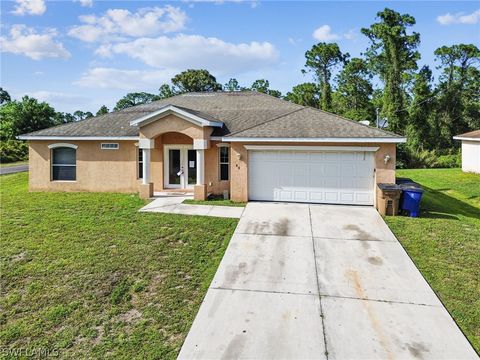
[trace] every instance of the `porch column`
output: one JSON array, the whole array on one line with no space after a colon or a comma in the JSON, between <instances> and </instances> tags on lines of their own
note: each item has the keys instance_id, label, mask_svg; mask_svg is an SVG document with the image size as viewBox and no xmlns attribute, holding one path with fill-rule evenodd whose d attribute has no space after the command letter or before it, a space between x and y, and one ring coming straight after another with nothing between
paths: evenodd
<instances>
[{"instance_id":1,"label":"porch column","mask_svg":"<svg viewBox=\"0 0 480 360\"><path fill-rule=\"evenodd\" d=\"M196 152L197 171L196 174L196 185L203 185L204 183L204 150L202 149L197 149Z\"/></svg>"},{"instance_id":2,"label":"porch column","mask_svg":"<svg viewBox=\"0 0 480 360\"><path fill-rule=\"evenodd\" d=\"M142 166L143 174L142 183L139 187L139 191L140 197L144 199L149 198L153 196L153 184L150 180L151 155L151 151L154 147L154 139L141 138L139 141L139 147L142 151L142 156L143 162Z\"/></svg>"},{"instance_id":3,"label":"porch column","mask_svg":"<svg viewBox=\"0 0 480 360\"><path fill-rule=\"evenodd\" d=\"M207 197L207 186L205 183L205 149L209 149L209 141L202 139L194 139L193 147L196 151L197 172L196 173L196 184L194 188L194 200L205 200Z\"/></svg>"},{"instance_id":4,"label":"porch column","mask_svg":"<svg viewBox=\"0 0 480 360\"><path fill-rule=\"evenodd\" d=\"M142 149L143 165L142 163L143 171L143 176L142 183L145 185L149 183L150 183L150 156L151 150L149 149Z\"/></svg>"}]
</instances>

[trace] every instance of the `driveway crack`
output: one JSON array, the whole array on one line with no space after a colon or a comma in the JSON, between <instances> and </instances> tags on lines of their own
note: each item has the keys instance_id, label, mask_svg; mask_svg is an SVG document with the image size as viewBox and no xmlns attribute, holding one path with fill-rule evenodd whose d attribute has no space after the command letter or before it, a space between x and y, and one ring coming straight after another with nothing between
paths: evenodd
<instances>
[{"instance_id":1,"label":"driveway crack","mask_svg":"<svg viewBox=\"0 0 480 360\"><path fill-rule=\"evenodd\" d=\"M311 207L309 203L308 207L310 228L312 244L314 259L315 273L316 277L318 297L319 297L320 312L322 327L323 337L325 349L325 356L327 360L329 359L329 355L328 351L327 342L326 332L325 319L322 303L322 297L320 293L320 283L317 265L316 258L315 237L314 239L313 231L311 211Z\"/></svg>"}]
</instances>

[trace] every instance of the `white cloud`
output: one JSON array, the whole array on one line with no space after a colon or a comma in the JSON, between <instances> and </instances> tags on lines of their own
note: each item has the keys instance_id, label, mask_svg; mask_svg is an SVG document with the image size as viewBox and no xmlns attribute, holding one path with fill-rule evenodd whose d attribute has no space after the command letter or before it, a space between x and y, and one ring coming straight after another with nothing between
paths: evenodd
<instances>
[{"instance_id":1,"label":"white cloud","mask_svg":"<svg viewBox=\"0 0 480 360\"><path fill-rule=\"evenodd\" d=\"M141 70L125 70L101 67L99 67L90 69L82 75L82 77L77 81L73 83L79 86L92 88L115 89L128 90L128 91L158 88L161 84L169 82L173 76L174 72L166 70L140 71Z\"/></svg>"},{"instance_id":2,"label":"white cloud","mask_svg":"<svg viewBox=\"0 0 480 360\"><path fill-rule=\"evenodd\" d=\"M162 33L174 32L183 29L187 20L187 16L185 12L179 8L168 5L164 7L143 8L134 13L124 9L109 9L103 16L89 15L80 16L79 18L83 25L76 26L72 27L68 33L71 36L86 42L91 42L126 37L130 37L153 36Z\"/></svg>"},{"instance_id":3,"label":"white cloud","mask_svg":"<svg viewBox=\"0 0 480 360\"><path fill-rule=\"evenodd\" d=\"M45 0L16 0L17 5L16 5L14 10L12 13L16 15L26 15L24 14L33 15L42 15L46 10Z\"/></svg>"},{"instance_id":4,"label":"white cloud","mask_svg":"<svg viewBox=\"0 0 480 360\"><path fill-rule=\"evenodd\" d=\"M222 5L226 3L235 3L239 4L244 3L250 4L251 9L252 8L256 8L258 5L258 1L256 0L182 0L182 2L189 3L190 3L189 7L193 7L193 3L212 3L216 5Z\"/></svg>"},{"instance_id":5,"label":"white cloud","mask_svg":"<svg viewBox=\"0 0 480 360\"><path fill-rule=\"evenodd\" d=\"M74 0L74 2L79 2L82 7L92 7L93 5L93 0Z\"/></svg>"},{"instance_id":6,"label":"white cloud","mask_svg":"<svg viewBox=\"0 0 480 360\"><path fill-rule=\"evenodd\" d=\"M478 9L470 14L460 13L452 14L448 13L443 15L438 16L437 19L438 22L443 25L458 24L477 24L480 20L480 9Z\"/></svg>"},{"instance_id":7,"label":"white cloud","mask_svg":"<svg viewBox=\"0 0 480 360\"><path fill-rule=\"evenodd\" d=\"M349 40L356 40L358 36L358 34L353 28L346 33L342 36L346 39Z\"/></svg>"},{"instance_id":8,"label":"white cloud","mask_svg":"<svg viewBox=\"0 0 480 360\"><path fill-rule=\"evenodd\" d=\"M9 36L0 36L0 48L2 52L5 52L24 55L35 60L39 60L45 58L69 58L70 54L64 47L62 43L54 40L57 34L56 29L50 29L41 34L36 32L33 28L29 28L24 25L12 25Z\"/></svg>"},{"instance_id":9,"label":"white cloud","mask_svg":"<svg viewBox=\"0 0 480 360\"><path fill-rule=\"evenodd\" d=\"M217 38L209 38L199 35L190 35L180 34L173 37L161 36L157 38L140 38L130 42L119 43L111 45L104 45L97 49L96 54L107 57L116 54L123 54L142 61L146 64L155 68L182 70L186 68L205 68L219 76L226 73L235 74L265 67L276 62L278 54L274 46L270 42L229 43Z\"/></svg>"},{"instance_id":10,"label":"white cloud","mask_svg":"<svg viewBox=\"0 0 480 360\"><path fill-rule=\"evenodd\" d=\"M315 40L320 41L327 41L325 42L331 41L338 40L342 37L341 36L337 34L331 32L331 27L328 25L322 25L315 30L312 35Z\"/></svg>"}]
</instances>

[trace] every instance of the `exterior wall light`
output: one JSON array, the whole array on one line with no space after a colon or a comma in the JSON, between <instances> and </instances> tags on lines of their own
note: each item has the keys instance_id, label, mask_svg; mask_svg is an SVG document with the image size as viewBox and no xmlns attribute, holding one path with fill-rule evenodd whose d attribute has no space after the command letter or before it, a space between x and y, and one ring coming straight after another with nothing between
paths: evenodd
<instances>
[{"instance_id":1,"label":"exterior wall light","mask_svg":"<svg viewBox=\"0 0 480 360\"><path fill-rule=\"evenodd\" d=\"M236 156L238 160L241 160L242 156L240 153L236 153Z\"/></svg>"},{"instance_id":2,"label":"exterior wall light","mask_svg":"<svg viewBox=\"0 0 480 360\"><path fill-rule=\"evenodd\" d=\"M384 157L384 163L387 164L390 160L391 159L390 155L386 154Z\"/></svg>"}]
</instances>

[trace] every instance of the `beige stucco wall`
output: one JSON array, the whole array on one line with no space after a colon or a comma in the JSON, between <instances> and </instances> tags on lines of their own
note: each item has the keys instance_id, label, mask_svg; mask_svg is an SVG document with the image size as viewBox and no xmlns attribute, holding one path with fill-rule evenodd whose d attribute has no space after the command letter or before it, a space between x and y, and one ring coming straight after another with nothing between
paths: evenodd
<instances>
[{"instance_id":1,"label":"beige stucco wall","mask_svg":"<svg viewBox=\"0 0 480 360\"><path fill-rule=\"evenodd\" d=\"M264 145L277 145L300 146L348 146L379 147L375 154L376 183L395 183L396 144L386 144L366 143L362 144L354 143L287 143L269 143ZM248 143L234 143L231 143L231 192L231 199L235 201L248 201L248 152L245 147ZM390 160L386 165L384 159L385 155L390 155ZM250 143L257 145L263 145L258 143Z\"/></svg>"},{"instance_id":2,"label":"beige stucco wall","mask_svg":"<svg viewBox=\"0 0 480 360\"><path fill-rule=\"evenodd\" d=\"M135 141L111 141L119 144L119 150L101 150L100 143L108 141L29 141L29 189L33 191L87 191L110 192L137 192L138 190L136 151ZM77 145L76 181L51 181L51 150L47 146L56 143L67 143Z\"/></svg>"},{"instance_id":3,"label":"beige stucco wall","mask_svg":"<svg viewBox=\"0 0 480 360\"><path fill-rule=\"evenodd\" d=\"M31 141L29 153L30 159L30 190L39 191L83 191L138 192L138 187L141 181L137 179L137 153L138 149L136 141L117 141L120 145L119 150L101 150L100 145L103 141L61 141L78 145L77 154L77 178L76 182L56 181L51 181L51 151L47 146L60 141ZM219 181L219 149L216 141L210 141L210 148L205 150L205 181L208 193L220 194L225 190L230 190L232 201L248 201L248 152L245 148L246 143L230 143L230 181ZM163 146L167 144L192 144L194 139L183 133L167 131L159 134L154 132L153 127L146 132L155 138L155 147L151 153L151 180L154 184L154 191L164 190L163 171ZM382 144L368 143L364 144L350 143L291 143L287 145L320 146L376 146L380 148L375 154L376 182L395 182L395 173L396 148L395 144ZM206 130L185 125L186 120L178 119L176 128L195 136L204 136L210 133L211 129ZM391 159L386 165L384 159L385 155L389 155ZM269 145L283 145L280 143L269 143ZM156 127L156 131L163 131L162 128Z\"/></svg>"}]
</instances>

